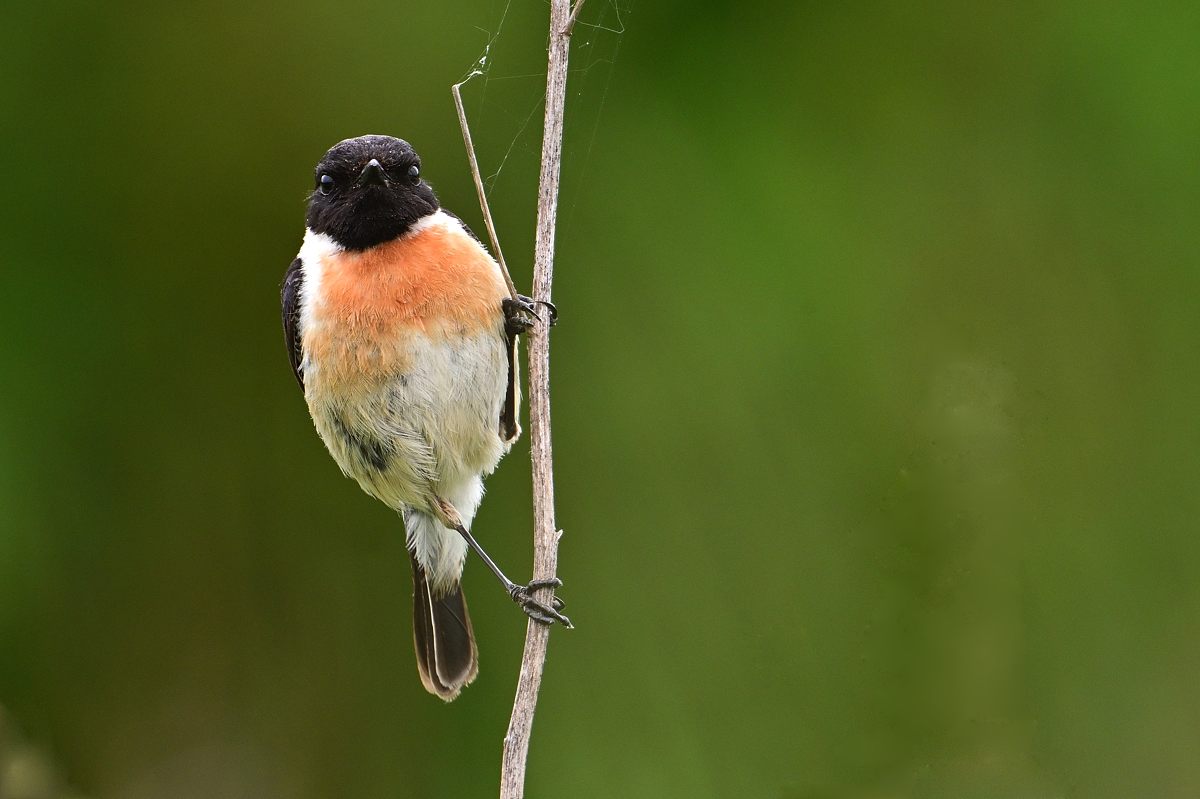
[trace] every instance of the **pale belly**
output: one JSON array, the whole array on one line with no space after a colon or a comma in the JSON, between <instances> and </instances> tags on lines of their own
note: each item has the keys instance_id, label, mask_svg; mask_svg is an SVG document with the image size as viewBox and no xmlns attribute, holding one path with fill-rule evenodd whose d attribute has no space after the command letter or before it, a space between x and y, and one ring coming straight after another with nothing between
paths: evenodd
<instances>
[{"instance_id":1,"label":"pale belly","mask_svg":"<svg viewBox=\"0 0 1200 799\"><path fill-rule=\"evenodd\" d=\"M338 364L309 360L305 370L306 400L319 435L342 470L357 481L365 491L396 510L406 506L426 510L433 495L456 494L460 487L492 471L507 449L499 433L499 420L507 383L507 355L502 331L485 329L466 336L441 337L439 341L416 335L404 343L405 369L382 375L368 371L358 375ZM355 352L343 349L341 356L355 361Z\"/></svg>"}]
</instances>

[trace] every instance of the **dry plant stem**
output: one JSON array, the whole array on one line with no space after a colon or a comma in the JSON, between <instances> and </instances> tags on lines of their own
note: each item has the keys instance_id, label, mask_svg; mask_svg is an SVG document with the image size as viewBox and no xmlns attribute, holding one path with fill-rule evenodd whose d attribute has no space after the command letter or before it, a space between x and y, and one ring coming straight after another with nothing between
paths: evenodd
<instances>
[{"instance_id":1,"label":"dry plant stem","mask_svg":"<svg viewBox=\"0 0 1200 799\"><path fill-rule=\"evenodd\" d=\"M571 8L568 0L551 0L547 85L539 188L532 299L550 302L551 296L555 234L570 34L568 26ZM547 321L539 320L528 336L530 428L533 481L534 539L534 578L553 577L557 572L557 550L559 534L555 522L549 389L549 341ZM545 662L550 627L531 621L527 625L525 645L510 723L504 739L500 799L520 799L523 795L529 741ZM553 590L541 589L536 598L550 603Z\"/></svg>"},{"instance_id":2,"label":"dry plant stem","mask_svg":"<svg viewBox=\"0 0 1200 799\"><path fill-rule=\"evenodd\" d=\"M564 30L565 36L570 36L572 33L580 12L586 0L576 0L575 5L571 11L570 17Z\"/></svg>"},{"instance_id":3,"label":"dry plant stem","mask_svg":"<svg viewBox=\"0 0 1200 799\"><path fill-rule=\"evenodd\" d=\"M460 87L478 73L474 72L463 81L452 86L452 92L469 160L470 167L490 241L510 295L514 299L518 299L518 293L509 272L501 250L477 161L476 154L461 96Z\"/></svg>"}]
</instances>

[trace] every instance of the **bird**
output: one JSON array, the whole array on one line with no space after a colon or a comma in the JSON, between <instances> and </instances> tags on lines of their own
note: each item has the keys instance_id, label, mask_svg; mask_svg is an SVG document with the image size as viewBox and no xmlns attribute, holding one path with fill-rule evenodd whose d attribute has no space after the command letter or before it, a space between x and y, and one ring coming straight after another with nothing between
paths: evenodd
<instances>
[{"instance_id":1,"label":"bird","mask_svg":"<svg viewBox=\"0 0 1200 799\"><path fill-rule=\"evenodd\" d=\"M491 473L519 435L518 339L547 311L550 324L558 318L555 306L510 293L499 265L460 218L443 208L422 174L421 159L407 141L387 135L366 135L337 142L318 162L307 205L306 230L298 253L286 271L281 288L282 320L290 364L318 434L337 465L368 494L402 515L413 578L413 634L419 675L426 690L449 703L478 674L478 650L461 583L468 550L474 550L531 620L572 626L557 596L547 603L533 598L537 589L562 586L557 576L520 585L510 580L478 543L470 528L484 492L483 478Z\"/></svg>"}]
</instances>

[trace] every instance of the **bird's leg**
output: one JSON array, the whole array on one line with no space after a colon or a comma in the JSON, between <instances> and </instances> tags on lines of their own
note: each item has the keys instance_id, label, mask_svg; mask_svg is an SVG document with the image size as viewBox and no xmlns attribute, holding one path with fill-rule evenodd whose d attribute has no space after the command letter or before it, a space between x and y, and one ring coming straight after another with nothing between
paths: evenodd
<instances>
[{"instance_id":1,"label":"bird's leg","mask_svg":"<svg viewBox=\"0 0 1200 799\"><path fill-rule=\"evenodd\" d=\"M523 295L519 295L515 299L510 297L502 300L502 306L505 316L506 330L510 336L526 333L533 327L535 318L539 319L538 306L545 306L549 314L548 322L551 327L557 323L558 313L556 306L549 301L535 300Z\"/></svg>"},{"instance_id":2,"label":"bird's leg","mask_svg":"<svg viewBox=\"0 0 1200 799\"><path fill-rule=\"evenodd\" d=\"M510 580L480 545L467 529L460 516L451 503L440 497L436 497L434 504L436 514L444 525L457 531L466 541L470 547L485 563L501 583L510 596L532 620L549 625L557 621L567 628L574 628L570 619L559 612L566 602L555 596L548 605L534 598L532 593L541 588L556 588L562 585L562 581L557 577L537 579L524 586L517 584Z\"/></svg>"}]
</instances>

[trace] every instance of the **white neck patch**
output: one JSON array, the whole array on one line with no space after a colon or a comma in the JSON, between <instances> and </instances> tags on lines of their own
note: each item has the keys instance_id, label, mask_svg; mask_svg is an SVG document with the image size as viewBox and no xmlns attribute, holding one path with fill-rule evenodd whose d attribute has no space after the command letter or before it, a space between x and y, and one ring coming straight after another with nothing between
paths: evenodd
<instances>
[{"instance_id":1,"label":"white neck patch","mask_svg":"<svg viewBox=\"0 0 1200 799\"><path fill-rule=\"evenodd\" d=\"M406 237L413 235L434 227L449 227L461 229L461 226L455 218L447 214L440 209L417 220L403 236Z\"/></svg>"},{"instance_id":2,"label":"white neck patch","mask_svg":"<svg viewBox=\"0 0 1200 799\"><path fill-rule=\"evenodd\" d=\"M316 325L314 309L320 298L324 264L324 260L343 251L342 247L329 235L315 232L307 228L298 256L302 263L303 282L300 293L300 322L302 331L312 331Z\"/></svg>"}]
</instances>

